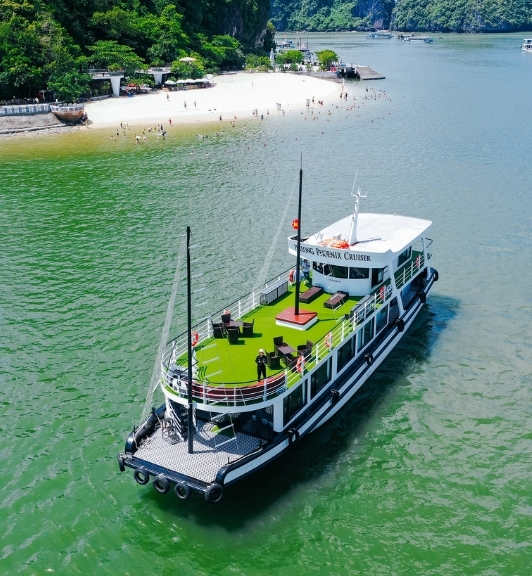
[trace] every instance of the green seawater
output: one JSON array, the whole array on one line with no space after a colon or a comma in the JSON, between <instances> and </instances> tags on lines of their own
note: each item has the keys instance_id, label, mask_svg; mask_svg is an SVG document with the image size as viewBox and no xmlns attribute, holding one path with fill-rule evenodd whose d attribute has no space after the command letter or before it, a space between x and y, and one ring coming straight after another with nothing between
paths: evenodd
<instances>
[{"instance_id":1,"label":"green seawater","mask_svg":"<svg viewBox=\"0 0 532 576\"><path fill-rule=\"evenodd\" d=\"M113 130L0 140L0 488L0 574L137 574L183 575L530 574L532 562L532 271L532 175L530 166L532 102L532 55L520 52L521 35L445 36L419 46L391 40L370 41L362 34L308 35L312 50L332 47L348 62L367 64L386 75L386 80L348 86L348 99L315 107L316 121L303 103L292 103L285 116L272 110L261 119L170 129L168 139L134 145L130 135L112 140ZM181 240L187 225L192 226L198 288L204 288L199 318L250 290L259 274L298 176L300 153L304 170L303 230L310 233L352 211L352 178L368 193L361 210L404 214L433 220L433 255L440 278L414 326L340 416L300 442L289 454L227 491L220 505L209 505L198 495L185 502L135 483L130 472L120 474L115 457L142 412L163 326ZM268 275L290 266L286 241L296 210L294 194ZM182 296L178 296L171 333L175 335L184 316Z\"/></svg>"}]
</instances>

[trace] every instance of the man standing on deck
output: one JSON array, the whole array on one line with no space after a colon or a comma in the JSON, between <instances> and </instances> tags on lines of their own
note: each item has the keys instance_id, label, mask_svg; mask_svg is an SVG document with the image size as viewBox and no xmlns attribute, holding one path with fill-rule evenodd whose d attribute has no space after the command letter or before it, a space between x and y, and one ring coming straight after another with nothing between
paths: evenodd
<instances>
[{"instance_id":1,"label":"man standing on deck","mask_svg":"<svg viewBox=\"0 0 532 576\"><path fill-rule=\"evenodd\" d=\"M301 267L303 274L303 280L308 284L306 285L310 286L310 263L308 260L304 259L302 261Z\"/></svg>"},{"instance_id":2,"label":"man standing on deck","mask_svg":"<svg viewBox=\"0 0 532 576\"><path fill-rule=\"evenodd\" d=\"M260 348L259 353L255 360L257 364L257 378L259 381L266 378L266 367L267 359L264 350Z\"/></svg>"}]
</instances>

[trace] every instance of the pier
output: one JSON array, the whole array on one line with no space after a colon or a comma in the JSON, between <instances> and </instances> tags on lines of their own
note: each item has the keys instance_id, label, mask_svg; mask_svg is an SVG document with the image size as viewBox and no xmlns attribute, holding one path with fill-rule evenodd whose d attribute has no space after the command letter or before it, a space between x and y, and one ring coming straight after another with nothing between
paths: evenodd
<instances>
[{"instance_id":1,"label":"pier","mask_svg":"<svg viewBox=\"0 0 532 576\"><path fill-rule=\"evenodd\" d=\"M363 65L348 64L342 63L337 65L335 70L337 74L344 78L354 78L360 80L372 80L385 79L385 76L367 66Z\"/></svg>"}]
</instances>

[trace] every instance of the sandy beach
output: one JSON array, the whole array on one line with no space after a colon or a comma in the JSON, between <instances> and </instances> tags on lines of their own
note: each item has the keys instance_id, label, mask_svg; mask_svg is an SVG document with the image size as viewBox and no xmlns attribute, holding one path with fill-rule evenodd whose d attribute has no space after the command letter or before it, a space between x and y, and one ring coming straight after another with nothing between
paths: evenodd
<instances>
[{"instance_id":1,"label":"sandy beach","mask_svg":"<svg viewBox=\"0 0 532 576\"><path fill-rule=\"evenodd\" d=\"M85 110L89 118L91 128L116 126L122 123L132 125L141 125L145 123L163 123L167 126L171 118L172 125L217 120L232 120L235 116L239 119L252 117L254 109L258 111L258 115L271 113L277 110L277 103L281 104L281 109L287 112L305 109L306 99L322 100L326 105L337 99L341 89L341 85L331 81L293 74L277 73L241 73L214 77L214 87L203 89L167 92L159 91L152 94L108 99L101 101L87 103Z\"/></svg>"}]
</instances>

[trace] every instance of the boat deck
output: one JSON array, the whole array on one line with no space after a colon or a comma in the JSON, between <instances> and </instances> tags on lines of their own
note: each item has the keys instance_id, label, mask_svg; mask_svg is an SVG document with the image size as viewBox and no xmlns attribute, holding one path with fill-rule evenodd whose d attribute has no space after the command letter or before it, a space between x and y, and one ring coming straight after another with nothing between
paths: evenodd
<instances>
[{"instance_id":1,"label":"boat deck","mask_svg":"<svg viewBox=\"0 0 532 576\"><path fill-rule=\"evenodd\" d=\"M256 450L261 442L260 438L239 431L231 432L229 437L215 431L209 423L198 421L198 430L194 433L193 454L188 454L188 442L183 440L172 442L162 437L162 429L158 428L139 448L134 455L134 459L140 459L173 472L208 483L214 482L217 472L223 465L236 460Z\"/></svg>"},{"instance_id":2,"label":"boat deck","mask_svg":"<svg viewBox=\"0 0 532 576\"><path fill-rule=\"evenodd\" d=\"M295 286L291 286L287 293L268 305L260 306L239 320L249 322L254 321L253 336L244 337L240 336L237 344L230 344L227 337L207 340L196 347L195 354L199 379L214 384L220 383L257 382L255 358L261 348L268 352L274 352L273 338L282 336L284 341L297 351L298 345L304 345L309 340L315 343L326 335L355 305L363 297L347 297L344 303L335 309L326 308L324 304L332 295L327 293L322 294L309 303L300 303L300 310L309 310L318 313L317 321L306 330L277 325L275 317L288 308L294 306ZM267 368L267 375L271 376L283 370L271 371ZM306 290L307 286L302 286L302 293Z\"/></svg>"}]
</instances>

